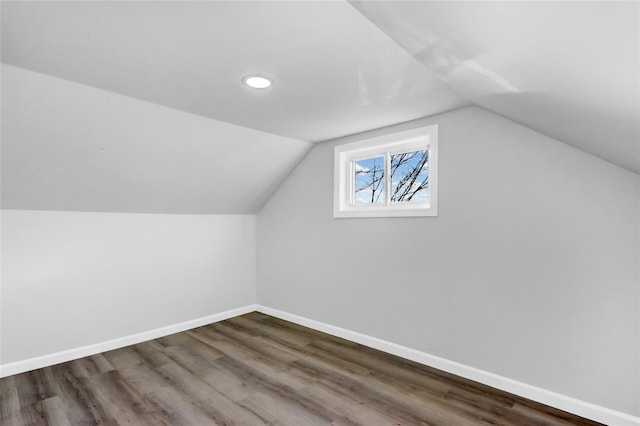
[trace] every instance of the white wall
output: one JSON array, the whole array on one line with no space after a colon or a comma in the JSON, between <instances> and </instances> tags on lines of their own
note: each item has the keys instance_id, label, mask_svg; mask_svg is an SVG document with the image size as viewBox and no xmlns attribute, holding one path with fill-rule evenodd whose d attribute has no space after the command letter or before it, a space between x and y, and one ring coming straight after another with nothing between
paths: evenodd
<instances>
[{"instance_id":1,"label":"white wall","mask_svg":"<svg viewBox=\"0 0 640 426\"><path fill-rule=\"evenodd\" d=\"M637 416L640 412L639 221L640 213L639 176L478 108L469 108L398 126L397 130L439 123L439 218L332 219L333 146L364 138L355 136L314 146L261 211L258 218L258 302L269 307L373 336L585 401ZM385 128L365 135L378 135L393 131Z\"/></svg>"},{"instance_id":2,"label":"white wall","mask_svg":"<svg viewBox=\"0 0 640 426\"><path fill-rule=\"evenodd\" d=\"M255 215L181 215L2 210L2 231L1 344L1 363L5 364L107 341L214 314L255 303L255 253L256 219Z\"/></svg>"}]
</instances>

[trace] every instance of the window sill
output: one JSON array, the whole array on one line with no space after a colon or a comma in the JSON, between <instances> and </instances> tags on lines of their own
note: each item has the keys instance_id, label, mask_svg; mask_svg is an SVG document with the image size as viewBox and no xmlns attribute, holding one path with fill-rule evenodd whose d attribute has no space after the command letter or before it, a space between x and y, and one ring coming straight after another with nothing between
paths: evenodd
<instances>
[{"instance_id":1,"label":"window sill","mask_svg":"<svg viewBox=\"0 0 640 426\"><path fill-rule=\"evenodd\" d=\"M342 210L334 209L333 218L377 218L402 217L437 217L437 210L434 208L386 208L377 207L373 208L353 208Z\"/></svg>"}]
</instances>

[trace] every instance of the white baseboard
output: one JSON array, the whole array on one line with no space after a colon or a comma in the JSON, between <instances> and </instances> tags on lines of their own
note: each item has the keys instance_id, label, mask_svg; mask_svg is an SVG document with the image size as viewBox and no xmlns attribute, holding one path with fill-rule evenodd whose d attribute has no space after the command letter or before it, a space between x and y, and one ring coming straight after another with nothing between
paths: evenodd
<instances>
[{"instance_id":1,"label":"white baseboard","mask_svg":"<svg viewBox=\"0 0 640 426\"><path fill-rule=\"evenodd\" d=\"M15 362L0 365L0 377L16 374L61 363L165 336L256 311L355 342L456 375L541 403L590 419L612 426L640 426L640 418L560 394L436 356L367 335L260 305L248 305L242 307L164 327L104 342Z\"/></svg>"},{"instance_id":2,"label":"white baseboard","mask_svg":"<svg viewBox=\"0 0 640 426\"><path fill-rule=\"evenodd\" d=\"M220 321L258 310L256 305L248 305L242 307L211 315L139 333L103 342L28 359L0 365L0 377L4 377L53 365L135 344L191 329Z\"/></svg>"},{"instance_id":3,"label":"white baseboard","mask_svg":"<svg viewBox=\"0 0 640 426\"><path fill-rule=\"evenodd\" d=\"M275 309L257 304L256 310L266 314L377 349L431 367L499 389L579 416L613 426L640 426L640 418L560 394L482 370L377 338Z\"/></svg>"}]
</instances>

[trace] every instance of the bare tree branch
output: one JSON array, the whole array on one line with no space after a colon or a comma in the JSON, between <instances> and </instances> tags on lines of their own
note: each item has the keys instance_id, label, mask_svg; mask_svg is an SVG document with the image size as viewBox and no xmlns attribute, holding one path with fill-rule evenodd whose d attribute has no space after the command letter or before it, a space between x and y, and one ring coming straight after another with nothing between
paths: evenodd
<instances>
[{"instance_id":1,"label":"bare tree branch","mask_svg":"<svg viewBox=\"0 0 640 426\"><path fill-rule=\"evenodd\" d=\"M390 174L392 186L394 177L402 171L403 173L396 185L390 198L392 202L397 202L410 201L419 193L428 187L428 172L425 171L425 166L428 161L428 150L423 151L418 151L402 153L391 156L390 167ZM373 167L369 169L363 169L355 171L356 176L363 176L366 180L358 184L355 189L356 193L367 190L371 191L370 203L377 203L384 191L385 176L384 175L384 166L377 165L375 161ZM406 172L407 167L402 167L415 162L415 166ZM390 191L391 187L386 189Z\"/></svg>"}]
</instances>

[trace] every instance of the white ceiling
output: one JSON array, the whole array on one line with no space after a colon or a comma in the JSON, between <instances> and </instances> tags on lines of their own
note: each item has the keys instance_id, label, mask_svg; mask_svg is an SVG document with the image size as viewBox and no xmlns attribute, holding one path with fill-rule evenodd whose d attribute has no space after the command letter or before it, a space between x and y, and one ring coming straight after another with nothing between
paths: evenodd
<instances>
[{"instance_id":1,"label":"white ceiling","mask_svg":"<svg viewBox=\"0 0 640 426\"><path fill-rule=\"evenodd\" d=\"M184 112L46 75L2 64L2 207L13 209L186 214L255 214L309 147L310 143L262 132Z\"/></svg>"},{"instance_id":2,"label":"white ceiling","mask_svg":"<svg viewBox=\"0 0 640 426\"><path fill-rule=\"evenodd\" d=\"M309 146L299 140L316 142L476 104L640 174L639 2L457 2L233 1L189 2L135 1L103 2L1 2L2 62L14 71L3 83L20 81L19 89L38 82L42 90L3 91L3 205L10 208L191 213L253 213ZM257 92L241 85L242 76L255 72L274 76L275 87ZM248 171L240 183L242 191L230 191L228 171L240 158ZM33 125L34 109L40 121Z\"/></svg>"},{"instance_id":3,"label":"white ceiling","mask_svg":"<svg viewBox=\"0 0 640 426\"><path fill-rule=\"evenodd\" d=\"M422 65L346 2L243 1L177 2L10 2L2 1L2 62L216 119L276 134L308 141L320 141L458 108L470 104L443 83L436 74ZM260 93L245 87L240 82L244 75L255 72L274 76L276 86Z\"/></svg>"},{"instance_id":4,"label":"white ceiling","mask_svg":"<svg viewBox=\"0 0 640 426\"><path fill-rule=\"evenodd\" d=\"M471 2L429 2L353 1L354 6L450 87L469 101L557 139L639 173L640 165L640 1L603 1Z\"/></svg>"}]
</instances>

